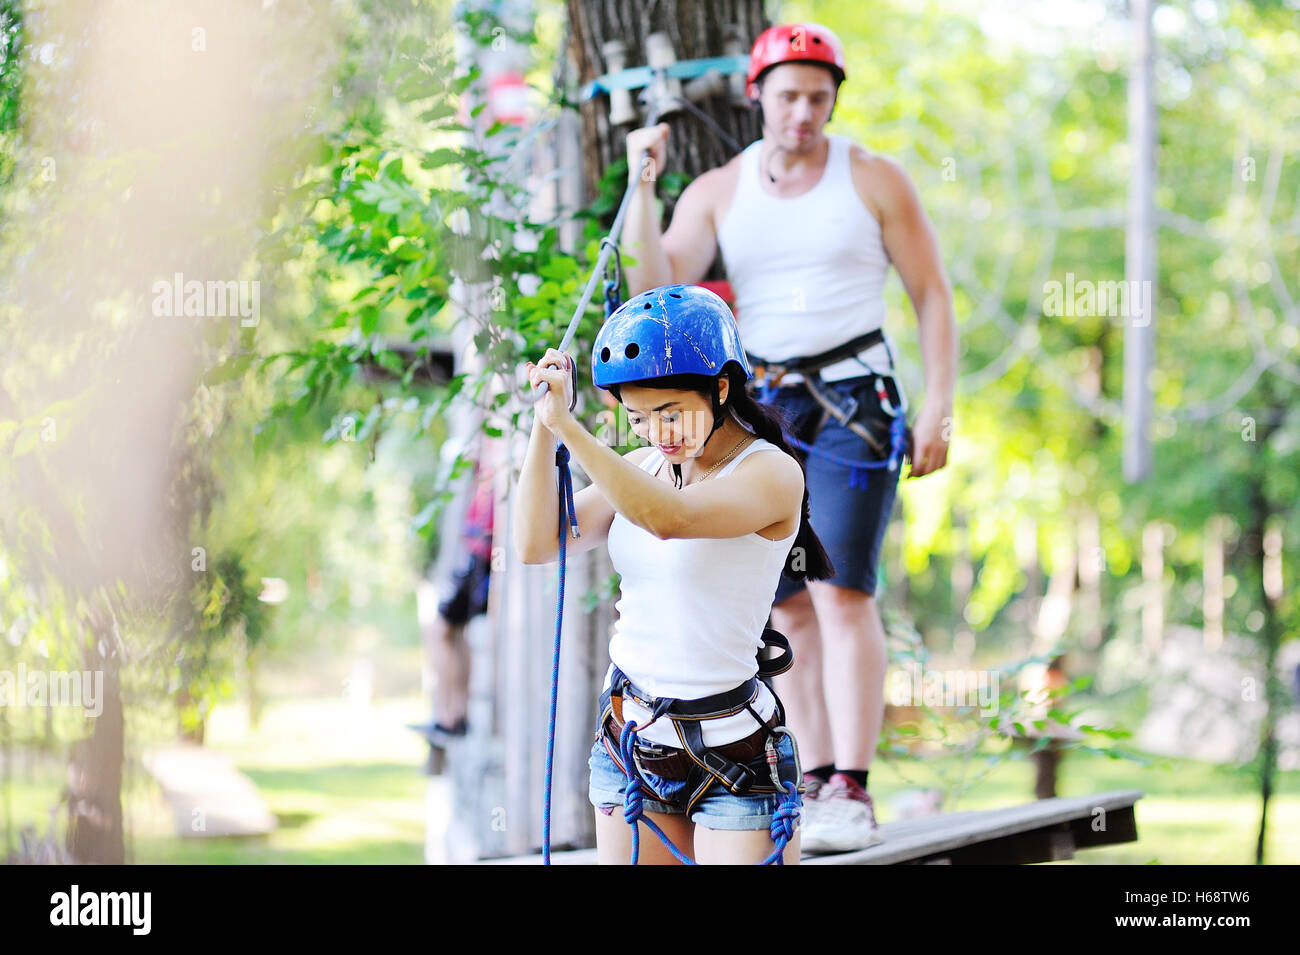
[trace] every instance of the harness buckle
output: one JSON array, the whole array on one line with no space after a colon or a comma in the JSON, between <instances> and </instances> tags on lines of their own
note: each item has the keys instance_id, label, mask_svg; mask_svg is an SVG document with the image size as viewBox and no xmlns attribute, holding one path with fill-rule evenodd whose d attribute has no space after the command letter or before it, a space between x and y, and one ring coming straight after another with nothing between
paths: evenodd
<instances>
[{"instance_id":1,"label":"harness buckle","mask_svg":"<svg viewBox=\"0 0 1300 955\"><path fill-rule=\"evenodd\" d=\"M839 405L842 425L855 419L859 410L859 404L857 400L853 395L849 394L844 396L842 401Z\"/></svg>"},{"instance_id":2,"label":"harness buckle","mask_svg":"<svg viewBox=\"0 0 1300 955\"><path fill-rule=\"evenodd\" d=\"M729 790L735 794L746 794L752 787L755 780L755 774L746 767L720 756L714 751L710 749L704 751L701 755L701 760L709 770L722 778Z\"/></svg>"}]
</instances>

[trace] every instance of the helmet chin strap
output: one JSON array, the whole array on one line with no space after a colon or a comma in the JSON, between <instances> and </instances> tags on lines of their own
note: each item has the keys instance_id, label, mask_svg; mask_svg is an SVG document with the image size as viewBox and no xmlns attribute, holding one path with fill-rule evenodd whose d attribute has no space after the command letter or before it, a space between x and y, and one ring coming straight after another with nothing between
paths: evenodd
<instances>
[{"instance_id":1,"label":"helmet chin strap","mask_svg":"<svg viewBox=\"0 0 1300 955\"><path fill-rule=\"evenodd\" d=\"M726 416L719 414L723 406L720 402L718 385L715 379L711 399L713 411L713 424L710 432L701 446L701 452L707 445L709 440L724 425ZM681 489L683 485L681 471L681 464L675 462L672 466L676 488Z\"/></svg>"}]
</instances>

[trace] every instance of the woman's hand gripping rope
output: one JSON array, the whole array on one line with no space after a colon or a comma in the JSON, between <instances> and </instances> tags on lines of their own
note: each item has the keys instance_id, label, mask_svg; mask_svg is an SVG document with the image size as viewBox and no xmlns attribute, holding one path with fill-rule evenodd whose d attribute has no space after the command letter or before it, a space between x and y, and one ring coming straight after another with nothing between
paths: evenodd
<instances>
[{"instance_id":1,"label":"woman's hand gripping rope","mask_svg":"<svg viewBox=\"0 0 1300 955\"><path fill-rule=\"evenodd\" d=\"M526 362L524 367L531 386L536 391L544 382L546 387L536 394L535 413L542 424L554 435L558 434L558 427L571 417L576 404L577 386L577 375L576 364L571 356L560 350L549 348L538 363Z\"/></svg>"}]
</instances>

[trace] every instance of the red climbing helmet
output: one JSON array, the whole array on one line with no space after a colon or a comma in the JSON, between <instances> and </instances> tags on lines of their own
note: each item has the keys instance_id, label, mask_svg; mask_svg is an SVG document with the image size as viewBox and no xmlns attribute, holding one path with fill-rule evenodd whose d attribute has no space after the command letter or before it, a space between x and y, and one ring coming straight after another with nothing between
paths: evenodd
<instances>
[{"instance_id":1,"label":"red climbing helmet","mask_svg":"<svg viewBox=\"0 0 1300 955\"><path fill-rule=\"evenodd\" d=\"M835 76L837 86L846 79L844 49L839 39L830 29L816 23L794 23L772 26L761 33L752 47L747 78L747 94L752 100L758 96L756 81L769 67L788 62L808 62L825 64Z\"/></svg>"}]
</instances>

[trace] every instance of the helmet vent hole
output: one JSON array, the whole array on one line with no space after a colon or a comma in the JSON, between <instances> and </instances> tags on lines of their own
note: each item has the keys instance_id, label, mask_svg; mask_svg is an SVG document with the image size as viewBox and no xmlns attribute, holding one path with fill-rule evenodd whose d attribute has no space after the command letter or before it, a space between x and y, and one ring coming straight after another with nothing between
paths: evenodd
<instances>
[{"instance_id":1,"label":"helmet vent hole","mask_svg":"<svg viewBox=\"0 0 1300 955\"><path fill-rule=\"evenodd\" d=\"M818 44L822 43L822 41L820 37L813 36L813 42Z\"/></svg>"},{"instance_id":2,"label":"helmet vent hole","mask_svg":"<svg viewBox=\"0 0 1300 955\"><path fill-rule=\"evenodd\" d=\"M683 297L678 293L669 293L669 296L675 298L679 299Z\"/></svg>"},{"instance_id":3,"label":"helmet vent hole","mask_svg":"<svg viewBox=\"0 0 1300 955\"><path fill-rule=\"evenodd\" d=\"M648 302L647 301L644 305L644 309L648 310L652 308L654 303Z\"/></svg>"},{"instance_id":4,"label":"helmet vent hole","mask_svg":"<svg viewBox=\"0 0 1300 955\"><path fill-rule=\"evenodd\" d=\"M627 345L625 349L625 355L628 360L635 359L639 353L639 346L634 342Z\"/></svg>"},{"instance_id":5,"label":"helmet vent hole","mask_svg":"<svg viewBox=\"0 0 1300 955\"><path fill-rule=\"evenodd\" d=\"M608 362L610 359L610 350L607 346L601 350L600 356L602 362Z\"/></svg>"}]
</instances>

